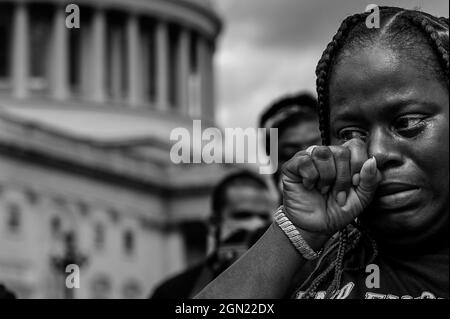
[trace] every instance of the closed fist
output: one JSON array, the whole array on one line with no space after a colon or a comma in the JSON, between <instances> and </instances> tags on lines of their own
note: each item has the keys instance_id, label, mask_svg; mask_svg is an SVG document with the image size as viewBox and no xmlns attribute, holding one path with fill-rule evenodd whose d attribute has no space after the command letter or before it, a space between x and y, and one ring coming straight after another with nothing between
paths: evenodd
<instances>
[{"instance_id":1,"label":"closed fist","mask_svg":"<svg viewBox=\"0 0 450 319\"><path fill-rule=\"evenodd\" d=\"M298 153L283 166L282 172L283 194L283 202L286 214L295 226L310 232L332 235L352 222L371 202L381 178L381 174L377 168L376 159L372 156L369 160L365 143L359 139L353 139L340 146L315 146Z\"/></svg>"}]
</instances>

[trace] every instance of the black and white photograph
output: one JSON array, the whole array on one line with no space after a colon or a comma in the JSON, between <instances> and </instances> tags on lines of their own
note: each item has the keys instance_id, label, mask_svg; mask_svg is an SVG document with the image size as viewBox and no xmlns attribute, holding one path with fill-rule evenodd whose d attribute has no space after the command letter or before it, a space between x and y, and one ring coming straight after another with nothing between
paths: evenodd
<instances>
[{"instance_id":1,"label":"black and white photograph","mask_svg":"<svg viewBox=\"0 0 450 319\"><path fill-rule=\"evenodd\" d=\"M287 310L279 304L280 299L294 299L293 309L311 303L310 309L321 308L319 299L382 299L401 304L418 299L449 299L449 2L445 0L390 0L375 2L355 0L0 0L0 300L2 304L12 300L97 299L140 299L164 312L160 318L212 318L233 315L243 318L284 318Z\"/></svg>"}]
</instances>

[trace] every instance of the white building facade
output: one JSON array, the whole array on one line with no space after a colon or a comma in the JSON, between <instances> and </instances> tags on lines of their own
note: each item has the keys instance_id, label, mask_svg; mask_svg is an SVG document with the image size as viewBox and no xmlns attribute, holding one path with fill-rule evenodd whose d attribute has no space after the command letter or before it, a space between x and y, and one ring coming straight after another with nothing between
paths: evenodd
<instances>
[{"instance_id":1,"label":"white building facade","mask_svg":"<svg viewBox=\"0 0 450 319\"><path fill-rule=\"evenodd\" d=\"M203 221L210 215L209 196L212 186L228 171L223 165L176 165L170 162L170 131L177 127L192 128L192 119L201 119L207 126L214 126L214 81L213 58L222 23L208 0L79 0L75 2L79 9L80 28L67 28L66 18L75 11L66 12L67 1L0 0L0 148L0 280L21 298L61 298L68 295L64 285L65 274L55 266L55 260L64 256L68 235L72 238L80 257L80 288L71 290L70 295L75 298L146 298L157 283L200 258L205 249Z\"/></svg>"}]
</instances>

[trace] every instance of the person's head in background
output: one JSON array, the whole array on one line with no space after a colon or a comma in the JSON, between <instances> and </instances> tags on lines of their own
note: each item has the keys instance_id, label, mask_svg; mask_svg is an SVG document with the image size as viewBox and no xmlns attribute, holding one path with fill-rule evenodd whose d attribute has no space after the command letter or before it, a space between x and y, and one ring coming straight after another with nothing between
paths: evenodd
<instances>
[{"instance_id":1,"label":"person's head in background","mask_svg":"<svg viewBox=\"0 0 450 319\"><path fill-rule=\"evenodd\" d=\"M246 170L242 170L233 173L225 177L215 188L212 195L212 208L211 225L215 243L214 245L216 249L226 242L226 240L240 232L244 232L249 234L271 222L273 210L276 204L267 184L263 178L256 174ZM245 236L241 236L242 241L246 241Z\"/></svg>"},{"instance_id":2,"label":"person's head in background","mask_svg":"<svg viewBox=\"0 0 450 319\"><path fill-rule=\"evenodd\" d=\"M270 105L260 118L259 127L267 129L266 148L266 154L269 154L269 129L274 128L278 129L278 157L277 170L273 177L278 190L281 191L280 178L280 172L282 165L298 152L304 150L312 145L317 145L321 144L321 134L319 129L318 114L318 107L316 98L310 93L303 92L298 94L284 96Z\"/></svg>"}]
</instances>

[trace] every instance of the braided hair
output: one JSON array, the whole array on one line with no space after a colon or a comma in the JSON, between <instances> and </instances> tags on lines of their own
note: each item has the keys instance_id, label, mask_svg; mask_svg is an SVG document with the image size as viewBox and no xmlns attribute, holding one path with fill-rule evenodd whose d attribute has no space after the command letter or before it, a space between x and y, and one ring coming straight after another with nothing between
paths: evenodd
<instances>
[{"instance_id":1,"label":"braided hair","mask_svg":"<svg viewBox=\"0 0 450 319\"><path fill-rule=\"evenodd\" d=\"M414 55L414 50L407 50L408 54L413 55L411 58L421 59L419 64L431 68L436 75L448 86L449 64L449 23L448 18L439 18L420 11L410 10L394 7L379 7L380 12L381 24L379 29L370 29L366 27L365 22L370 12L356 14L348 17L344 20L332 40L326 48L316 68L319 122L322 140L324 145L331 145L330 123L329 86L333 68L337 63L341 54L352 47L361 46L370 41L383 41L398 50L410 49L419 44L424 48L429 49L428 56L423 57L423 51ZM342 230L339 234L338 248L335 254L335 260L328 265L317 277L314 273L310 278L314 278L307 288L300 298L313 298L318 288L334 270L334 277L325 294L325 298L334 298L338 292L343 271L343 260L359 243L364 234L372 243L373 251L371 262L376 258L377 252L376 244L370 237L367 230L364 230L360 224L356 223ZM349 241L349 230L355 225L359 235L351 237L353 241Z\"/></svg>"}]
</instances>

